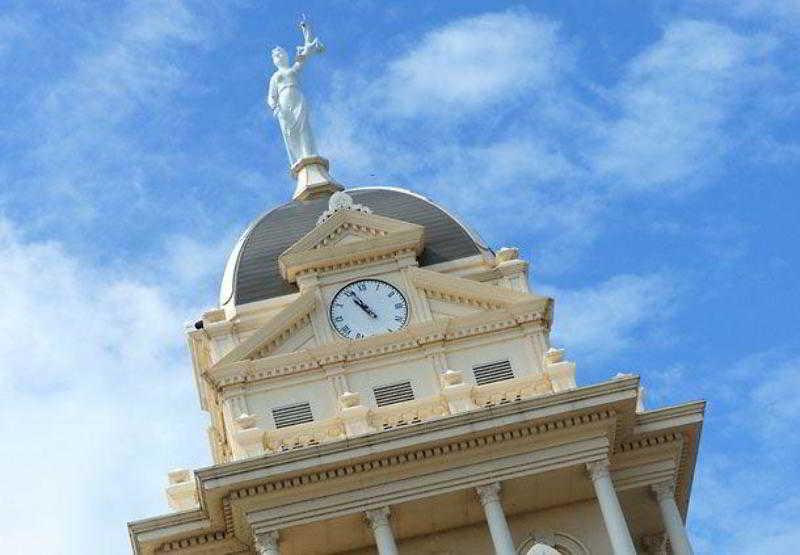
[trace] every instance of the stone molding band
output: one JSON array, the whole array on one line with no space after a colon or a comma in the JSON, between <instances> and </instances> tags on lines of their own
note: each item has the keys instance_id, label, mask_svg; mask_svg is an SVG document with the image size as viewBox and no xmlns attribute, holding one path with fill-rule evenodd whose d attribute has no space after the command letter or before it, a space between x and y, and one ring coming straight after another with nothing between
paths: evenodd
<instances>
[{"instance_id":1,"label":"stone molding band","mask_svg":"<svg viewBox=\"0 0 800 555\"><path fill-rule=\"evenodd\" d=\"M489 446L509 441L519 440L529 437L560 431L582 425L607 421L615 417L614 411L605 410L537 424L530 424L501 432L494 432L472 438L455 440L439 446L412 450L383 457L284 479L270 481L262 484L232 491L229 495L231 499L239 499L255 495L266 494L276 490L288 489L318 482L408 463Z\"/></svg>"}]
</instances>

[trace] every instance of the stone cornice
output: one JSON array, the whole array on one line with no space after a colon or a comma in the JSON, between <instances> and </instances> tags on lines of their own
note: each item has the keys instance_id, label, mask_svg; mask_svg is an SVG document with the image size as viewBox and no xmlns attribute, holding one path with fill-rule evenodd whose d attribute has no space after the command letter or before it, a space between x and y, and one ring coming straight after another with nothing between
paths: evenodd
<instances>
[{"instance_id":1,"label":"stone cornice","mask_svg":"<svg viewBox=\"0 0 800 555\"><path fill-rule=\"evenodd\" d=\"M318 464L321 457L332 457L331 462L338 460L345 461L357 456L357 450L362 448L369 452L374 451L375 444L386 445L395 443L399 446L418 444L428 432L437 436L444 433L451 434L461 426L472 430L491 429L493 418L517 416L525 412L525 418L548 419L571 411L591 411L595 408L620 403L630 406L631 412L635 405L639 381L637 377L622 379L525 400L519 402L480 409L408 427L289 452L228 463L197 470L196 474L205 489L220 487L231 480L246 480L248 476L257 479L257 475L271 475L282 465L300 463L305 460L310 460L312 465Z\"/></svg>"},{"instance_id":2,"label":"stone cornice","mask_svg":"<svg viewBox=\"0 0 800 555\"><path fill-rule=\"evenodd\" d=\"M183 553L190 553L194 551L204 551L215 545L220 545L224 543L233 544L233 548L244 549L247 547L237 540L231 533L226 530L220 530L201 534L162 543L155 551L155 553L169 553L179 551Z\"/></svg>"},{"instance_id":3,"label":"stone cornice","mask_svg":"<svg viewBox=\"0 0 800 555\"><path fill-rule=\"evenodd\" d=\"M695 401L679 405L644 412L636 414L633 434L638 434L653 433L665 429L683 426L693 426L702 423L705 410L706 401Z\"/></svg>"},{"instance_id":4,"label":"stone cornice","mask_svg":"<svg viewBox=\"0 0 800 555\"><path fill-rule=\"evenodd\" d=\"M153 517L131 522L128 525L131 538L135 536L141 539L147 540L150 533L157 532L161 536L165 529L171 530L173 534L183 531L190 531L201 528L210 524L205 510L199 508L192 510L174 513Z\"/></svg>"},{"instance_id":5,"label":"stone cornice","mask_svg":"<svg viewBox=\"0 0 800 555\"><path fill-rule=\"evenodd\" d=\"M614 453L628 453L661 446L670 443L682 441L682 436L678 433L671 431L661 435L645 437L641 437L619 443L615 446Z\"/></svg>"},{"instance_id":6,"label":"stone cornice","mask_svg":"<svg viewBox=\"0 0 800 555\"><path fill-rule=\"evenodd\" d=\"M367 476L404 464L421 464L445 456L488 449L495 454L500 446L531 446L559 445L561 434L574 438L600 433L612 439L619 415L634 413L638 392L638 377L631 377L503 405L477 410L394 430L273 455L224 464L196 471L202 509L129 524L133 545L149 543L148 554L155 548L192 551L203 542L235 540L243 509L232 509L246 500L247 507L253 507L252 502L271 492L284 496L296 488L311 487L337 487L332 482L357 475ZM611 457L612 475L616 482L615 455L662 449L674 444L679 445L682 434L665 432L645 437L631 437L631 432L609 452L612 442L606 442L603 452L588 451L570 463L566 458L563 464L581 464ZM674 463L658 463L664 456L657 456L636 475L626 470L619 476L627 483L655 483L671 476L675 468ZM678 407L643 415L645 422L656 421L668 416L692 411L691 405ZM514 472L538 472L549 467L515 468ZM496 480L496 476L487 475L486 479L475 477L477 486ZM335 511L351 511L343 506ZM634 418L625 419L632 427Z\"/></svg>"},{"instance_id":7,"label":"stone cornice","mask_svg":"<svg viewBox=\"0 0 800 555\"><path fill-rule=\"evenodd\" d=\"M564 431L584 425L605 422L614 417L614 411L601 410L536 424L530 424L498 432L491 432L466 439L459 439L439 445L408 450L383 456L377 455L370 459L346 464L337 467L313 471L288 477L269 480L255 486L251 485L230 492L231 499L239 499L255 495L260 495L279 490L286 490L320 482L373 471L467 451L497 445L507 441L514 441L529 437Z\"/></svg>"}]
</instances>

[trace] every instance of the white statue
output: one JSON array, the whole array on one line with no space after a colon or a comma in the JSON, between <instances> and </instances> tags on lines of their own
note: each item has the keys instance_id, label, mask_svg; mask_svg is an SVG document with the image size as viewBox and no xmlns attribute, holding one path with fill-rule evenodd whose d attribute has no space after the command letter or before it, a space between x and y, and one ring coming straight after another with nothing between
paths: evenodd
<instances>
[{"instance_id":1,"label":"white statue","mask_svg":"<svg viewBox=\"0 0 800 555\"><path fill-rule=\"evenodd\" d=\"M267 102L274 115L278 119L291 165L302 159L318 156L310 125L308 104L299 87L299 76L307 57L315 53L324 52L324 47L317 38L313 37L310 25L303 16L299 26L304 36L304 45L297 47L294 63L290 66L287 51L278 46L272 50L272 59L277 69L270 79Z\"/></svg>"}]
</instances>

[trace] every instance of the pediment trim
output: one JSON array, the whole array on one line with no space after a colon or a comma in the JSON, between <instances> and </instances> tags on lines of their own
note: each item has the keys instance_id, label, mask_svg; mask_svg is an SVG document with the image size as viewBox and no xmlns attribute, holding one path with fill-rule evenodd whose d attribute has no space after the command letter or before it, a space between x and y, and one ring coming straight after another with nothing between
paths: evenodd
<instances>
[{"instance_id":1,"label":"pediment trim","mask_svg":"<svg viewBox=\"0 0 800 555\"><path fill-rule=\"evenodd\" d=\"M459 317L438 318L410 325L401 331L345 342L337 341L297 352L276 354L253 359L220 361L207 375L218 388L246 382L251 382L289 375L320 368L325 365L356 361L417 348L424 345L456 340L531 324L544 328L549 327L552 301L546 298L526 298L501 309L491 310Z\"/></svg>"},{"instance_id":2,"label":"pediment trim","mask_svg":"<svg viewBox=\"0 0 800 555\"><path fill-rule=\"evenodd\" d=\"M281 274L287 281L295 282L299 274L324 271L361 262L366 262L388 255L409 252L419 255L422 251L424 244L424 227L419 225L369 213L348 210L338 212L312 230L282 253L278 258L278 263ZM357 241L338 241L347 234L362 237Z\"/></svg>"},{"instance_id":3,"label":"pediment trim","mask_svg":"<svg viewBox=\"0 0 800 555\"><path fill-rule=\"evenodd\" d=\"M287 306L268 322L222 357L212 368L229 365L229 364L268 356L297 330L302 327L311 323L311 314L317 306L317 298L315 290L308 290Z\"/></svg>"},{"instance_id":4,"label":"pediment trim","mask_svg":"<svg viewBox=\"0 0 800 555\"><path fill-rule=\"evenodd\" d=\"M410 281L417 289L422 291L430 298L462 304L469 304L488 309L503 309L528 301L552 301L551 299L530 293L484 283L418 268L409 268L408 273Z\"/></svg>"}]
</instances>

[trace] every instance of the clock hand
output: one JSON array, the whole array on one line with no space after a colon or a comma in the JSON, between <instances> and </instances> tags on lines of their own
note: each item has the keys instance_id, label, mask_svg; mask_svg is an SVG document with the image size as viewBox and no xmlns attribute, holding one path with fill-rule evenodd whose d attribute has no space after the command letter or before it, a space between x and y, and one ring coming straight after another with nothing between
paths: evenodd
<instances>
[{"instance_id":1,"label":"clock hand","mask_svg":"<svg viewBox=\"0 0 800 555\"><path fill-rule=\"evenodd\" d=\"M377 314L365 303L359 298L354 298L354 302L363 310L369 315L373 318L377 318Z\"/></svg>"},{"instance_id":2,"label":"clock hand","mask_svg":"<svg viewBox=\"0 0 800 555\"><path fill-rule=\"evenodd\" d=\"M369 315L373 318L377 319L377 315L358 295L355 291L348 291L344 293L353 299L354 303L356 304Z\"/></svg>"}]
</instances>

